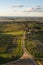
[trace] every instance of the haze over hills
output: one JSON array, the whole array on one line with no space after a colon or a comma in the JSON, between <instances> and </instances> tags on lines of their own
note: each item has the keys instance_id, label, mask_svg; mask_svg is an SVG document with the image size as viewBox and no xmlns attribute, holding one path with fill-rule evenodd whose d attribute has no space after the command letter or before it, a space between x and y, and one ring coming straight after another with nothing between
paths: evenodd
<instances>
[{"instance_id":1,"label":"haze over hills","mask_svg":"<svg viewBox=\"0 0 43 65\"><path fill-rule=\"evenodd\" d=\"M43 17L0 17L0 22L13 22L11 21L18 22L29 21L34 21L43 22Z\"/></svg>"}]
</instances>

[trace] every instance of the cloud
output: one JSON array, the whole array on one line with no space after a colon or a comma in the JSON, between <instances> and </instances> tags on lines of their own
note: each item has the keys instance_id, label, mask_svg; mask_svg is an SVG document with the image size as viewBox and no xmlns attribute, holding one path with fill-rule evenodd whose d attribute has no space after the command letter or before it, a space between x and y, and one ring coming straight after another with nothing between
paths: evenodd
<instances>
[{"instance_id":1,"label":"cloud","mask_svg":"<svg viewBox=\"0 0 43 65\"><path fill-rule=\"evenodd\" d=\"M28 12L43 12L43 10L41 6L38 6L34 7L27 8L23 11Z\"/></svg>"},{"instance_id":2,"label":"cloud","mask_svg":"<svg viewBox=\"0 0 43 65\"><path fill-rule=\"evenodd\" d=\"M20 4L16 4L12 6L13 8L16 7L24 7L24 5Z\"/></svg>"}]
</instances>

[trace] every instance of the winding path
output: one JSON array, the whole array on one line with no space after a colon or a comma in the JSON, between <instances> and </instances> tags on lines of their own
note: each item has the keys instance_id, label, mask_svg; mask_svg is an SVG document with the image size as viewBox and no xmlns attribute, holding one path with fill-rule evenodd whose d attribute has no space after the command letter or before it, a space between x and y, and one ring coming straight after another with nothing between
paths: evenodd
<instances>
[{"instance_id":1,"label":"winding path","mask_svg":"<svg viewBox=\"0 0 43 65\"><path fill-rule=\"evenodd\" d=\"M6 65L37 65L37 64L34 60L32 55L29 53L25 47L25 39L24 41L25 37L25 35L24 33L22 40L23 38L22 44L22 48L24 52L22 57L20 59L15 62L15 61L11 63L5 64Z\"/></svg>"}]
</instances>

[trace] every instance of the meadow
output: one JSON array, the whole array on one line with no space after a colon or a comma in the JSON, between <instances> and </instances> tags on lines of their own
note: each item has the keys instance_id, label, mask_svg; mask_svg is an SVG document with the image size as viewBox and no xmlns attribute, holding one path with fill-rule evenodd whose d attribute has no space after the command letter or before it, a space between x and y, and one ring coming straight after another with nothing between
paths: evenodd
<instances>
[{"instance_id":1,"label":"meadow","mask_svg":"<svg viewBox=\"0 0 43 65\"><path fill-rule=\"evenodd\" d=\"M13 33L10 32L8 33L0 33L0 64L1 64L13 61L18 59L22 56L23 52L22 47L22 42L21 44L22 40L22 35L23 31L22 33L18 32L11 32Z\"/></svg>"}]
</instances>

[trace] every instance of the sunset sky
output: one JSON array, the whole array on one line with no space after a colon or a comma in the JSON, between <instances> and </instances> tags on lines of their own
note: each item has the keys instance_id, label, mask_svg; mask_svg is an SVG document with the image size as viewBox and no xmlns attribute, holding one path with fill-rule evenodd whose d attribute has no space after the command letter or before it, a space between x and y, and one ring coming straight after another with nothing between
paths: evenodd
<instances>
[{"instance_id":1,"label":"sunset sky","mask_svg":"<svg viewBox=\"0 0 43 65\"><path fill-rule=\"evenodd\" d=\"M41 17L42 16L43 18L43 0L0 0L0 16L36 16L39 17L37 16Z\"/></svg>"}]
</instances>

